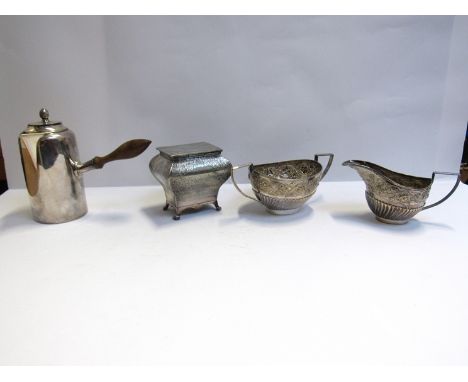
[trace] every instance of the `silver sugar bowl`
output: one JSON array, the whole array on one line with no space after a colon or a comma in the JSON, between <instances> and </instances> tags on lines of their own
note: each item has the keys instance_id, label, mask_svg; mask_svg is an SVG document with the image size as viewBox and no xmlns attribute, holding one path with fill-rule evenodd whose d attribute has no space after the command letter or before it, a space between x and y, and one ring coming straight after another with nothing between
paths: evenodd
<instances>
[{"instance_id":1,"label":"silver sugar bowl","mask_svg":"<svg viewBox=\"0 0 468 382\"><path fill-rule=\"evenodd\" d=\"M299 160L293 160L256 165L250 164L233 167L231 173L232 180L234 185L239 192L246 197L262 204L266 207L268 212L277 215L289 215L298 212L307 201L314 195L321 180L325 177L333 162L334 154L330 153L324 154L316 154L314 160L307 159ZM234 176L234 170L245 167L249 167L249 179L251 183L255 198L243 192L237 183ZM328 157L328 161L324 169L317 159L322 156Z\"/></svg>"}]
</instances>

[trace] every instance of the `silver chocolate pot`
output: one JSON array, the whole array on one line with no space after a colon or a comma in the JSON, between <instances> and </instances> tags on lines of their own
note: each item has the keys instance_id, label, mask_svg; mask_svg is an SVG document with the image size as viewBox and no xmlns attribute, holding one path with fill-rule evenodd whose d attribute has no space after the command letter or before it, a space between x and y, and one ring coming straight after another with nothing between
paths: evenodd
<instances>
[{"instance_id":1,"label":"silver chocolate pot","mask_svg":"<svg viewBox=\"0 0 468 382\"><path fill-rule=\"evenodd\" d=\"M40 113L41 121L28 124L27 128L19 136L19 145L26 184L30 199L33 219L42 223L63 223L79 218L87 213L87 206L83 182L81 174L92 169L100 169L110 161L133 158L142 153L152 141L142 139L132 140L124 143L111 153L103 157L96 157L84 163L80 162L74 133L59 122L50 121L47 109L41 109Z\"/></svg>"}]
</instances>

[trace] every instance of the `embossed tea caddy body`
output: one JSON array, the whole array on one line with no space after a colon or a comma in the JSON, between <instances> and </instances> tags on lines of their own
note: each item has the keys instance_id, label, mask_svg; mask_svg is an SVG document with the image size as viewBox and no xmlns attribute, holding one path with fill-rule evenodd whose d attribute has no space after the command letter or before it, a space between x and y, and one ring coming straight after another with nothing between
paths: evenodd
<instances>
[{"instance_id":1,"label":"embossed tea caddy body","mask_svg":"<svg viewBox=\"0 0 468 382\"><path fill-rule=\"evenodd\" d=\"M60 122L50 121L47 109L41 109L40 113L41 121L28 124L27 128L19 136L18 141L26 184L30 200L33 219L42 223L64 223L78 218L88 213L83 181L81 174L90 170L101 168L110 161L132 158L142 153L152 141L141 139L127 141L111 153L102 157L96 157L84 163L79 162L78 150L74 133Z\"/></svg>"},{"instance_id":2,"label":"embossed tea caddy body","mask_svg":"<svg viewBox=\"0 0 468 382\"><path fill-rule=\"evenodd\" d=\"M222 149L207 142L199 142L190 144L162 147L156 148L161 152L151 160L149 166L154 177L160 182L164 189L166 198L165 211L170 207L175 208L174 220L179 220L182 212L187 209L197 208L205 204L213 204L217 211L222 210L217 201L218 192L223 183L229 178L232 165L229 160L221 156Z\"/></svg>"}]
</instances>

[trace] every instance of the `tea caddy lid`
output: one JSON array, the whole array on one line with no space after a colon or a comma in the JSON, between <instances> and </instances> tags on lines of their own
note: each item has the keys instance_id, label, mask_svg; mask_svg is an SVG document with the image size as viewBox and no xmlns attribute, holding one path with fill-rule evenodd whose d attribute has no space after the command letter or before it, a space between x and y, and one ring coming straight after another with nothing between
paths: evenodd
<instances>
[{"instance_id":1,"label":"tea caddy lid","mask_svg":"<svg viewBox=\"0 0 468 382\"><path fill-rule=\"evenodd\" d=\"M39 114L41 121L32 122L27 125L27 129L23 131L23 134L34 133L43 133L48 132L57 133L68 129L63 126L62 122L49 120L49 113L46 108L42 108L39 112Z\"/></svg>"},{"instance_id":2,"label":"tea caddy lid","mask_svg":"<svg viewBox=\"0 0 468 382\"><path fill-rule=\"evenodd\" d=\"M172 146L166 146L156 148L160 151L161 155L173 161L177 161L183 159L191 157L206 157L219 155L222 151L222 149L216 146L206 142L198 142L196 143L187 144Z\"/></svg>"}]
</instances>

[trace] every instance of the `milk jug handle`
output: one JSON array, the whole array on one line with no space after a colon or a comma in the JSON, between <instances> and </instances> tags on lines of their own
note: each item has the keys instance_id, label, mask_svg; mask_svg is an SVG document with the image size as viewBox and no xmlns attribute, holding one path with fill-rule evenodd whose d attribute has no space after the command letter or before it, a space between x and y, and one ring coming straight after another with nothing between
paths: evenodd
<instances>
[{"instance_id":1,"label":"milk jug handle","mask_svg":"<svg viewBox=\"0 0 468 382\"><path fill-rule=\"evenodd\" d=\"M443 175L452 175L457 176L457 179L455 184L448 194L440 200L434 203L429 205L422 208L422 210L425 210L436 206L444 202L445 201L454 193L458 186L460 182L460 178L458 173L444 172L433 172L432 177L432 181L433 183L436 174Z\"/></svg>"},{"instance_id":2,"label":"milk jug handle","mask_svg":"<svg viewBox=\"0 0 468 382\"><path fill-rule=\"evenodd\" d=\"M315 154L314 159L316 161L318 161L318 157L323 156L328 156L329 158L327 164L322 173L320 178L320 182L323 179L329 170L332 164L334 158L334 154L330 153L324 153L322 154Z\"/></svg>"},{"instance_id":3,"label":"milk jug handle","mask_svg":"<svg viewBox=\"0 0 468 382\"><path fill-rule=\"evenodd\" d=\"M259 202L257 199L251 196L250 196L242 191L235 180L234 173L235 170L246 167L249 167L253 165L251 162L250 164L246 164L238 166L233 166L231 169L231 177L234 185L237 190L244 196L248 198L257 202Z\"/></svg>"}]
</instances>

